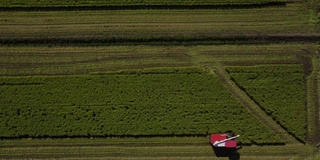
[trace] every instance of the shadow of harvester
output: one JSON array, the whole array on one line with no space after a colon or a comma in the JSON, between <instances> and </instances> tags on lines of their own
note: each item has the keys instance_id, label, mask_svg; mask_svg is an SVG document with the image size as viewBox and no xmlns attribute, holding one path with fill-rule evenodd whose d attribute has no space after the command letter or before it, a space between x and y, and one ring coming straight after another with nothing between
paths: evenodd
<instances>
[{"instance_id":1,"label":"shadow of harvester","mask_svg":"<svg viewBox=\"0 0 320 160\"><path fill-rule=\"evenodd\" d=\"M242 148L243 147L233 148L217 147L213 147L215 146L211 145L214 152L217 157L228 157L229 159L230 160L240 160L240 153L239 155L238 150Z\"/></svg>"}]
</instances>

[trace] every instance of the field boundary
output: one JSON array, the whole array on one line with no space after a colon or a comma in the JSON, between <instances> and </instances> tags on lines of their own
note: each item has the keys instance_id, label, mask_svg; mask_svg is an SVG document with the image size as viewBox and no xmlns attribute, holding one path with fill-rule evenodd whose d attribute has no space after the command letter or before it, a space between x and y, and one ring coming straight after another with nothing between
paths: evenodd
<instances>
[{"instance_id":1,"label":"field boundary","mask_svg":"<svg viewBox=\"0 0 320 160\"><path fill-rule=\"evenodd\" d=\"M165 5L134 5L136 4L128 5L103 5L99 6L89 5L82 5L74 6L70 5L70 6L59 5L53 6L55 5L49 6L24 6L0 7L0 11L75 11L98 10L151 10L174 10L179 9L188 10L192 10L215 9L249 9L256 8L279 7L285 7L288 2L264 2L266 3L256 4L232 4L200 5L169 5L171 4Z\"/></svg>"},{"instance_id":2,"label":"field boundary","mask_svg":"<svg viewBox=\"0 0 320 160\"><path fill-rule=\"evenodd\" d=\"M320 42L320 34L288 34L256 35L248 35L212 37L199 37L195 38L189 37L151 37L131 38L109 37L102 38L100 37L95 37L77 38L73 37L57 38L23 38L19 39L11 38L0 38L0 45L44 45L73 46L78 46L82 45L93 46L102 46L125 45L141 45L142 42L145 45L168 45L172 46L177 45L210 45L233 44L271 44L287 42L287 43L294 42Z\"/></svg>"},{"instance_id":3,"label":"field boundary","mask_svg":"<svg viewBox=\"0 0 320 160\"><path fill-rule=\"evenodd\" d=\"M315 110L316 114L315 121L316 133L320 133L320 104L319 93L320 95L319 81L320 75L319 75L320 68L319 63L320 61L319 56L316 60L315 64L314 66L316 70L315 69L315 74L319 74L318 75L315 75L314 81L315 85L314 90L315 103L316 111ZM317 134L314 135L316 136L315 138L317 145L320 145L320 136Z\"/></svg>"}]
</instances>

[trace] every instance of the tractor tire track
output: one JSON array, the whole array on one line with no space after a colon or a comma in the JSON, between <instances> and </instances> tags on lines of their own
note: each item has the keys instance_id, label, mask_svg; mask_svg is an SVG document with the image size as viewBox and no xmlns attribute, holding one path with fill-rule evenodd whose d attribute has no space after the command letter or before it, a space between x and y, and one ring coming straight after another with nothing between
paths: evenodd
<instances>
[{"instance_id":1,"label":"tractor tire track","mask_svg":"<svg viewBox=\"0 0 320 160\"><path fill-rule=\"evenodd\" d=\"M296 144L301 143L297 140L278 124L260 108L247 94L238 87L235 83L230 80L230 76L229 75L220 63L219 65L215 65L215 67L209 67L210 70L216 74L218 78L222 83L245 107L257 118L271 129L284 140L286 141L286 144Z\"/></svg>"}]
</instances>

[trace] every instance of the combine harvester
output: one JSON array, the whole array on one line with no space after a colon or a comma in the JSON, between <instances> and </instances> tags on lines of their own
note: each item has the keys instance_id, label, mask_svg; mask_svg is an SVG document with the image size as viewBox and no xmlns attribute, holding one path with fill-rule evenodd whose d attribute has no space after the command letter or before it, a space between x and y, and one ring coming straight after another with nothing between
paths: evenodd
<instances>
[{"instance_id":1,"label":"combine harvester","mask_svg":"<svg viewBox=\"0 0 320 160\"><path fill-rule=\"evenodd\" d=\"M238 153L236 151L242 147L238 147L236 139L239 137L240 137L240 135L228 134L211 134L210 137L210 143L217 157L228 157L233 156Z\"/></svg>"},{"instance_id":2,"label":"combine harvester","mask_svg":"<svg viewBox=\"0 0 320 160\"><path fill-rule=\"evenodd\" d=\"M237 141L235 139L241 136L239 135L228 138L228 134L211 134L210 137L210 142L213 147L218 147L233 148L237 148Z\"/></svg>"}]
</instances>

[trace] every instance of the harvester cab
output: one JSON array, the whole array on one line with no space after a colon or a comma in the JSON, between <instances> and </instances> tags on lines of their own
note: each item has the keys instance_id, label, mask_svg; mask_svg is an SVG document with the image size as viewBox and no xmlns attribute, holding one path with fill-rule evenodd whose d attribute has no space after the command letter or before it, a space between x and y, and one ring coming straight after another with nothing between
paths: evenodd
<instances>
[{"instance_id":1,"label":"harvester cab","mask_svg":"<svg viewBox=\"0 0 320 160\"><path fill-rule=\"evenodd\" d=\"M212 146L213 147L218 147L233 148L237 148L237 143L236 138L237 138L241 135L239 135L234 136L233 134L231 138L230 135L226 134L211 134L210 137L210 143Z\"/></svg>"}]
</instances>

